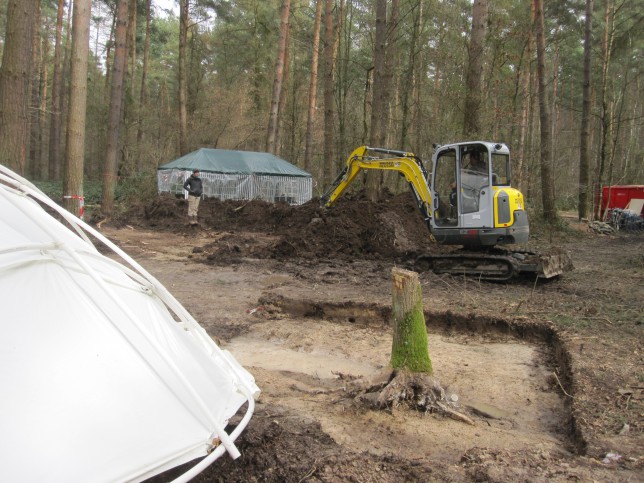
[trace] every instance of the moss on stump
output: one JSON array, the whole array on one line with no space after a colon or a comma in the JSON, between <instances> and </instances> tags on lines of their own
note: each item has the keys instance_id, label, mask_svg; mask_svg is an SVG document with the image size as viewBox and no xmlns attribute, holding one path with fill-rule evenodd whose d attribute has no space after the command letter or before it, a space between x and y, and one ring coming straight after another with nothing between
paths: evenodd
<instances>
[{"instance_id":1,"label":"moss on stump","mask_svg":"<svg viewBox=\"0 0 644 483\"><path fill-rule=\"evenodd\" d=\"M422 291L417 273L395 267L392 270L393 289L392 294L392 300L393 326L394 330L390 363L393 369L404 369L410 372L432 374L432 364L429 356L427 332L422 302Z\"/></svg>"}]
</instances>

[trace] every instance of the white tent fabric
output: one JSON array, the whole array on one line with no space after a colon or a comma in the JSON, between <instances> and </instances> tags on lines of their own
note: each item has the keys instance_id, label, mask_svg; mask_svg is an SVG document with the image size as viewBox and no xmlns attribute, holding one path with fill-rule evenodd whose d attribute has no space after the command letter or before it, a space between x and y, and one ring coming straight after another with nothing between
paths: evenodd
<instances>
[{"instance_id":1,"label":"white tent fabric","mask_svg":"<svg viewBox=\"0 0 644 483\"><path fill-rule=\"evenodd\" d=\"M206 455L181 481L190 479L226 451L233 457L240 455L233 442L250 420L259 391L252 376L226 351L222 351L174 297L155 279L126 254L90 226L63 210L27 181L0 165L0 388L0 481L140 481L187 462ZM89 234L113 250L129 267L101 254L89 240ZM231 435L222 430L244 404L246 412ZM56 220L41 207L41 203L56 211L74 230Z\"/></svg>"}]
</instances>

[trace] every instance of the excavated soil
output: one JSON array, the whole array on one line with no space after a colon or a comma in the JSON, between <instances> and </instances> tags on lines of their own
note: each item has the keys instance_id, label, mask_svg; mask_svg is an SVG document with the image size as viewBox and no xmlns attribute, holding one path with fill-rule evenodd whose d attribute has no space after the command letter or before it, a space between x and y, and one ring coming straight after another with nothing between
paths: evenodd
<instances>
[{"instance_id":1,"label":"excavated soil","mask_svg":"<svg viewBox=\"0 0 644 483\"><path fill-rule=\"evenodd\" d=\"M391 345L391 267L410 267L419 254L450 250L433 243L410 194L401 194L374 204L359 196L341 198L331 209L321 210L316 200L298 207L260 202L204 201L199 212L199 227L188 225L186 201L164 195L107 220L96 216L91 222L162 282L222 347L226 348L254 375L261 392L252 421L236 442L243 456L233 461L225 455L195 479L199 481L604 481L642 481L644 437L642 326L643 237L637 234L595 235L569 217L564 229L550 230L533 226L530 248L545 251L553 245L570 251L576 269L552 281L519 279L507 284L424 272L420 274L434 373L456 408L475 422L472 426L435 413L421 413L400 407L384 411L371 410L347 395L355 380L377 380L386 371ZM179 468L154 479L167 482L183 470Z\"/></svg>"}]
</instances>

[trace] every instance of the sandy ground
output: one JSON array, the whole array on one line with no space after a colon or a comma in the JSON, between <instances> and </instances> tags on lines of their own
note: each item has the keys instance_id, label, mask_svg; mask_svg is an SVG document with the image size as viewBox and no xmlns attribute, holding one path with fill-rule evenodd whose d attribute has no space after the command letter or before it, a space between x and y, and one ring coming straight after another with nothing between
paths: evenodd
<instances>
[{"instance_id":1,"label":"sandy ground","mask_svg":"<svg viewBox=\"0 0 644 483\"><path fill-rule=\"evenodd\" d=\"M430 352L436 376L459 409L475 421L473 426L436 414L426 414L402 408L380 411L364 408L346 394L354 378L374 378L387 368L391 346L391 268L396 262L376 257L351 260L255 257L252 253L275 242L274 232L223 231L204 226L172 232L140 226L104 224L100 229L165 285L222 347L228 349L254 376L262 392L252 422L239 439L242 457L235 461L223 458L197 478L202 481L642 481L644 410L642 406L642 237L634 236L601 237L585 233L571 233L562 243L573 250L574 271L553 282L498 284L429 273L421 274ZM236 250L242 255L231 263L213 260L213 254ZM620 458L605 460L607 453L618 453ZM168 481L173 472L156 480Z\"/></svg>"}]
</instances>

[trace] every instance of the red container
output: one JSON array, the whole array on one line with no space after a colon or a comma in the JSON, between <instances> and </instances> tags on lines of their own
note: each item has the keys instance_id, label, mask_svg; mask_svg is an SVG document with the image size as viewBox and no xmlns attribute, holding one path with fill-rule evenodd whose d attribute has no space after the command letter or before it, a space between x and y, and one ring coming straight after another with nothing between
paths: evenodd
<instances>
[{"instance_id":1,"label":"red container","mask_svg":"<svg viewBox=\"0 0 644 483\"><path fill-rule=\"evenodd\" d=\"M625 209L631 199L644 199L644 185L625 185L621 186L604 186L602 190L601 217L603 219L606 210L609 209L616 208ZM644 207L640 214L644 216Z\"/></svg>"}]
</instances>

